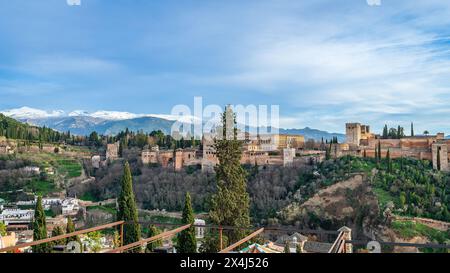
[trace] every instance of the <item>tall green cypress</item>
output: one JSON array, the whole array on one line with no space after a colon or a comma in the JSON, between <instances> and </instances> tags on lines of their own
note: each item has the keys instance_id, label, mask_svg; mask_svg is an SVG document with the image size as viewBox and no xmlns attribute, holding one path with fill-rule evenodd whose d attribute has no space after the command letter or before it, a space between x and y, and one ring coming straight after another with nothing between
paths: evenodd
<instances>
[{"instance_id":1,"label":"tall green cypress","mask_svg":"<svg viewBox=\"0 0 450 273\"><path fill-rule=\"evenodd\" d=\"M382 156L381 147L381 141L379 141L378 144L378 159L381 163Z\"/></svg>"},{"instance_id":2,"label":"tall green cypress","mask_svg":"<svg viewBox=\"0 0 450 273\"><path fill-rule=\"evenodd\" d=\"M126 162L124 167L124 171L122 179L122 189L118 201L118 205L119 207L117 215L119 221L125 221L124 228L124 237L123 241L125 245L139 241L141 238L141 233L140 226L138 220L138 214L133 191L132 184L132 177L128 161ZM139 248L135 249L129 251L131 252L140 252Z\"/></svg>"},{"instance_id":3,"label":"tall green cypress","mask_svg":"<svg viewBox=\"0 0 450 273\"><path fill-rule=\"evenodd\" d=\"M35 209L33 227L33 241L37 241L39 240L46 239L47 237L47 232L45 214L42 204L42 197L38 196ZM48 244L39 244L41 245L36 245L32 247L33 253L45 253L50 252L50 248Z\"/></svg>"},{"instance_id":4,"label":"tall green cypress","mask_svg":"<svg viewBox=\"0 0 450 273\"><path fill-rule=\"evenodd\" d=\"M390 156L390 151L389 148L386 155L386 159L387 169L388 173L392 173L392 162Z\"/></svg>"},{"instance_id":5,"label":"tall green cypress","mask_svg":"<svg viewBox=\"0 0 450 273\"><path fill-rule=\"evenodd\" d=\"M441 147L438 147L437 150L437 170L440 171L441 169L441 157L440 155L441 151Z\"/></svg>"},{"instance_id":6,"label":"tall green cypress","mask_svg":"<svg viewBox=\"0 0 450 273\"><path fill-rule=\"evenodd\" d=\"M66 230L66 234L72 233L75 232L75 225L71 217L68 217L67 222ZM81 240L80 240L79 236L74 236L66 238L66 243L68 243L74 241L75 241L81 244Z\"/></svg>"},{"instance_id":7,"label":"tall green cypress","mask_svg":"<svg viewBox=\"0 0 450 273\"><path fill-rule=\"evenodd\" d=\"M197 253L197 244L195 234L195 228L196 227L192 226L187 229L179 233L178 238L178 245L177 249L179 253ZM185 198L185 205L183 210L182 219L183 224L189 224L194 225L194 215L191 202L191 197L188 191Z\"/></svg>"},{"instance_id":8,"label":"tall green cypress","mask_svg":"<svg viewBox=\"0 0 450 273\"><path fill-rule=\"evenodd\" d=\"M249 204L249 196L247 192L247 174L240 163L242 152L242 144L237 138L236 117L228 106L222 116L223 132L222 138L215 141L215 148L219 163L215 168L216 173L217 189L211 200L211 209L209 215L212 222L217 225L225 225L239 228L238 229L225 231L224 233L229 242L233 243L242 238L246 233L244 229L250 227Z\"/></svg>"},{"instance_id":9,"label":"tall green cypress","mask_svg":"<svg viewBox=\"0 0 450 273\"><path fill-rule=\"evenodd\" d=\"M412 121L411 124L411 136L414 136L414 125Z\"/></svg>"},{"instance_id":10,"label":"tall green cypress","mask_svg":"<svg viewBox=\"0 0 450 273\"><path fill-rule=\"evenodd\" d=\"M332 145L330 142L329 147L326 148L326 152L325 157L326 160L330 160L331 158L331 149Z\"/></svg>"},{"instance_id":11,"label":"tall green cypress","mask_svg":"<svg viewBox=\"0 0 450 273\"><path fill-rule=\"evenodd\" d=\"M385 124L383 131L382 139L383 137L383 139L387 139L389 137L388 134L389 134L388 131L388 126Z\"/></svg>"}]
</instances>

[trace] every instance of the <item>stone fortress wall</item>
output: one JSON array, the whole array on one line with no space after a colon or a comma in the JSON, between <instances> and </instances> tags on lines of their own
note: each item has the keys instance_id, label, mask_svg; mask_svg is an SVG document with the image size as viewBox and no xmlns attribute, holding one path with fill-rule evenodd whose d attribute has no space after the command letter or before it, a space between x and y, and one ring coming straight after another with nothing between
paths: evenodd
<instances>
[{"instance_id":1,"label":"stone fortress wall","mask_svg":"<svg viewBox=\"0 0 450 273\"><path fill-rule=\"evenodd\" d=\"M262 137L258 136L253 138L247 137L244 143L242 150L241 164L256 165L260 166L271 165L280 165L289 166L295 164L296 160L296 152L298 148L304 146L304 137L299 135L267 135ZM172 150L161 150L156 146L144 149L141 154L141 159L144 164L159 164L165 168L172 167L176 170L180 170L184 167L191 166L201 166L202 170L207 172L212 171L219 162L215 152L213 137L205 135L202 140L202 144L201 148L192 148ZM107 155L112 153L115 158L115 147L107 146Z\"/></svg>"},{"instance_id":2,"label":"stone fortress wall","mask_svg":"<svg viewBox=\"0 0 450 273\"><path fill-rule=\"evenodd\" d=\"M421 136L414 136L404 137L400 139L382 139L378 136L370 132L370 127L359 123L346 123L346 144L337 144L339 152L338 156L348 154L363 156L364 152L368 157L375 157L375 151L380 144L382 157L385 157L389 151L391 158L396 158L407 157L432 161L434 169L439 169L443 171L450 171L449 164L450 152L448 148L450 144L450 140L446 139L444 133L439 133L435 135Z\"/></svg>"}]
</instances>

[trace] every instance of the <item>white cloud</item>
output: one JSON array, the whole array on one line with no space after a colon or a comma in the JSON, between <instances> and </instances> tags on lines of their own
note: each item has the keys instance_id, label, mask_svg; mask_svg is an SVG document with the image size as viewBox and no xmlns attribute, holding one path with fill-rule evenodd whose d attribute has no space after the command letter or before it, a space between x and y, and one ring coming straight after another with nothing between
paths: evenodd
<instances>
[{"instance_id":1,"label":"white cloud","mask_svg":"<svg viewBox=\"0 0 450 273\"><path fill-rule=\"evenodd\" d=\"M450 15L450 5L446 4L437 11L440 6L437 2L428 6L422 2L416 6L410 3L403 2L392 9L386 4L375 10L362 9L350 10L351 15L318 13L312 18L299 13L297 17L282 18L278 24L275 18L263 18L269 22L267 28L254 29L245 41L251 45L243 49L237 57L233 73L221 74L208 78L199 80L198 84L213 85L227 85L238 88L257 90L263 95L268 93L284 99L290 107L301 108L303 112L288 114L284 119L285 126L297 127L310 124L330 125L330 128L342 128L346 120L351 119L355 121L366 119L378 124L388 120L390 115L402 115L428 123L420 113L433 111L446 105L450 102L445 95L450 93L450 60L449 35L441 30L448 18L438 22L430 17ZM450 123L450 117L440 117ZM306 109L314 109L314 113L308 113ZM426 22L426 26L417 24ZM450 130L449 124L445 129Z\"/></svg>"}]
</instances>

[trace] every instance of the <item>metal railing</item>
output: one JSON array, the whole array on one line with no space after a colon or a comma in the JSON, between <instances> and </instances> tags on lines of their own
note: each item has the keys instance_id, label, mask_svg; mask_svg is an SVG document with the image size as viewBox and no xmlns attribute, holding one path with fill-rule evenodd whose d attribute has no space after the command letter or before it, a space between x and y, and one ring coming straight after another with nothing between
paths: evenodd
<instances>
[{"instance_id":1,"label":"metal railing","mask_svg":"<svg viewBox=\"0 0 450 273\"><path fill-rule=\"evenodd\" d=\"M261 233L264 232L264 228L262 228L258 230L249 235L244 238L220 251L218 252L221 253L227 253L244 243L257 236Z\"/></svg>"},{"instance_id":2,"label":"metal railing","mask_svg":"<svg viewBox=\"0 0 450 273\"><path fill-rule=\"evenodd\" d=\"M19 249L51 242L76 236L79 235L88 233L113 227L121 225L120 232L120 236L122 243L123 237L123 227L124 221L118 221L116 222L107 224L95 227L77 231L70 233L56 236L40 240L30 242L0 249L0 253L4 252L8 252L15 251Z\"/></svg>"},{"instance_id":3,"label":"metal railing","mask_svg":"<svg viewBox=\"0 0 450 273\"><path fill-rule=\"evenodd\" d=\"M141 241L136 242L123 246L117 248L106 252L107 253L121 253L125 251L134 249L142 246L148 243L150 243L158 240L161 239L172 236L190 227L192 225L188 224L173 230L167 231L152 237L140 240Z\"/></svg>"}]
</instances>

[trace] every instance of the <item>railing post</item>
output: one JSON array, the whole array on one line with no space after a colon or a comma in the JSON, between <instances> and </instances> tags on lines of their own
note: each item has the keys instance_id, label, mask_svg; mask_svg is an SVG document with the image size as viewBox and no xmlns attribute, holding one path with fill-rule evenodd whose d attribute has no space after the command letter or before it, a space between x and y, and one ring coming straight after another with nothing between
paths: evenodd
<instances>
[{"instance_id":1,"label":"railing post","mask_svg":"<svg viewBox=\"0 0 450 273\"><path fill-rule=\"evenodd\" d=\"M220 225L219 230L219 242L220 252L223 248L223 229Z\"/></svg>"},{"instance_id":2,"label":"railing post","mask_svg":"<svg viewBox=\"0 0 450 273\"><path fill-rule=\"evenodd\" d=\"M338 231L343 233L342 240L344 241L344 245L343 252L346 253L353 253L352 243L345 243L345 241L351 241L352 239L351 233L351 229L345 226L338 230Z\"/></svg>"},{"instance_id":3,"label":"railing post","mask_svg":"<svg viewBox=\"0 0 450 273\"><path fill-rule=\"evenodd\" d=\"M120 237L121 243L120 241L120 246L123 246L124 242L124 224L123 222L120 226Z\"/></svg>"}]
</instances>

